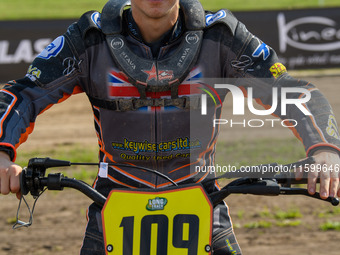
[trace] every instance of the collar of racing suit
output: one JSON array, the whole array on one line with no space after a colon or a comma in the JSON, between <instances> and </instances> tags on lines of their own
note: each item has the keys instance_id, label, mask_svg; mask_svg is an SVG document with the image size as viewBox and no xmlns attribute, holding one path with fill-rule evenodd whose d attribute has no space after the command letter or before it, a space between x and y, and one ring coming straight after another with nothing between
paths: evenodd
<instances>
[{"instance_id":1,"label":"collar of racing suit","mask_svg":"<svg viewBox=\"0 0 340 255\"><path fill-rule=\"evenodd\" d=\"M160 92L171 91L171 99L178 100L178 87L191 71L197 60L203 40L203 30L205 26L205 17L203 8L200 4L194 8L196 15L192 15L193 8L190 4L193 0L185 0L181 6L183 14L179 14L179 18L174 26L158 41L148 46L143 40L135 21L133 21L131 10L123 10L125 3L123 3L118 6L116 0L111 0L103 8L101 19L102 31L106 36L106 40L114 60L131 84L137 88L140 95L139 99L144 102L147 99L146 92ZM121 110L126 110L140 108L140 104L129 103L123 102L124 107L112 107ZM175 102L173 105L186 108L188 105L186 98L182 98L179 102ZM168 54L178 41L178 45L172 56ZM118 102L109 102L104 104L110 108ZM169 104L166 102L158 102L154 104L158 106ZM138 48L143 52L141 57L137 54ZM186 30L181 28L186 26ZM94 99L93 103L98 100Z\"/></svg>"},{"instance_id":2,"label":"collar of racing suit","mask_svg":"<svg viewBox=\"0 0 340 255\"><path fill-rule=\"evenodd\" d=\"M158 40L152 43L146 43L143 39L138 26L133 18L132 14L131 9L128 9L128 10L124 12L124 21L125 31L128 31L129 34L140 42L150 47L153 57L155 58L159 55L160 49L164 46L169 44L173 42L180 37L184 29L183 28L183 23L182 21L184 20L182 16L183 14L181 11L177 21L173 27L173 28L168 31Z\"/></svg>"}]
</instances>

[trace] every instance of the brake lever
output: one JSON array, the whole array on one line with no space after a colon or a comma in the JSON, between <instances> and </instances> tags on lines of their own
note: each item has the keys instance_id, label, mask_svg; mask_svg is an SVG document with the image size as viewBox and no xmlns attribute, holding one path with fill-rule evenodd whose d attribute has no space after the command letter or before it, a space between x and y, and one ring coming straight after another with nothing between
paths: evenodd
<instances>
[{"instance_id":1,"label":"brake lever","mask_svg":"<svg viewBox=\"0 0 340 255\"><path fill-rule=\"evenodd\" d=\"M283 168L288 168L290 169L295 168L295 169L302 166L307 165L314 164L315 162L315 160L313 156L311 156L305 159L294 163L282 165Z\"/></svg>"},{"instance_id":2,"label":"brake lever","mask_svg":"<svg viewBox=\"0 0 340 255\"><path fill-rule=\"evenodd\" d=\"M274 177L277 181L279 183L284 187L291 187L292 184L307 184L308 182L308 174L307 172L303 172L303 176L300 180L296 180L295 173L298 168L306 165L310 165L315 163L315 160L313 156L311 156L301 161L289 164L283 165L280 167L283 169L288 169L290 170L287 172L282 172L278 174L277 173ZM318 182L320 182L319 178L318 177ZM292 170L296 170L294 171L289 171Z\"/></svg>"}]
</instances>

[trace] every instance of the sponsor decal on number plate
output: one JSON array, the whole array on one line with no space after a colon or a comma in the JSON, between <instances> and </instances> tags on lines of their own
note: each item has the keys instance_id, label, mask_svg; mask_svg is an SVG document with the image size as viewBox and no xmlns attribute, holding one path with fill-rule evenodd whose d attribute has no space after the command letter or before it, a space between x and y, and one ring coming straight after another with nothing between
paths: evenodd
<instances>
[{"instance_id":1,"label":"sponsor decal on number plate","mask_svg":"<svg viewBox=\"0 0 340 255\"><path fill-rule=\"evenodd\" d=\"M149 211L163 210L165 205L167 204L167 199L165 198L155 197L157 198L151 199L148 200L148 204L146 205L146 209Z\"/></svg>"}]
</instances>

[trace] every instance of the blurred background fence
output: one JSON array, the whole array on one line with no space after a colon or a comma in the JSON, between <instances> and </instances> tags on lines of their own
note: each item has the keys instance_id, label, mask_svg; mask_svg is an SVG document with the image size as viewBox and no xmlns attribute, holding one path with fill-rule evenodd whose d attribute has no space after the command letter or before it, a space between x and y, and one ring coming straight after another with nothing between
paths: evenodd
<instances>
[{"instance_id":1,"label":"blurred background fence","mask_svg":"<svg viewBox=\"0 0 340 255\"><path fill-rule=\"evenodd\" d=\"M340 8L335 7L333 8L322 8L291 10L257 11L241 11L234 12L235 16L247 26L248 30L258 37L268 45L275 49L282 63L290 70L324 68L334 68L340 66ZM37 54L43 50L52 40L66 31L68 26L76 20L72 19L40 20L0 21L0 82L7 82L8 80L20 78L25 75L27 68ZM321 6L323 1L319 0Z\"/></svg>"}]
</instances>

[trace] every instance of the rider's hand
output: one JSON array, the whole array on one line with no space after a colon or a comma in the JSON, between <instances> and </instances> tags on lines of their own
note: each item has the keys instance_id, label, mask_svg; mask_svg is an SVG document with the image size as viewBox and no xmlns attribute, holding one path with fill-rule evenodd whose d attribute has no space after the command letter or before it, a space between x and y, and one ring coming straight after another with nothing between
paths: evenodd
<instances>
[{"instance_id":1,"label":"rider's hand","mask_svg":"<svg viewBox=\"0 0 340 255\"><path fill-rule=\"evenodd\" d=\"M324 199L328 197L335 197L337 193L340 198L340 190L338 190L339 186L339 177L340 158L338 153L330 150L318 150L313 155L315 162L313 165L306 166L303 170L308 172L308 190L311 195L315 194L316 188L317 178L320 177L320 197ZM295 177L299 180L302 176L302 172L298 172Z\"/></svg>"},{"instance_id":2,"label":"rider's hand","mask_svg":"<svg viewBox=\"0 0 340 255\"><path fill-rule=\"evenodd\" d=\"M9 156L7 153L0 151L0 193L6 195L10 193L10 192L15 193L18 199L21 197L20 188L19 174L21 173L22 169L21 167L15 164L11 161Z\"/></svg>"}]
</instances>

